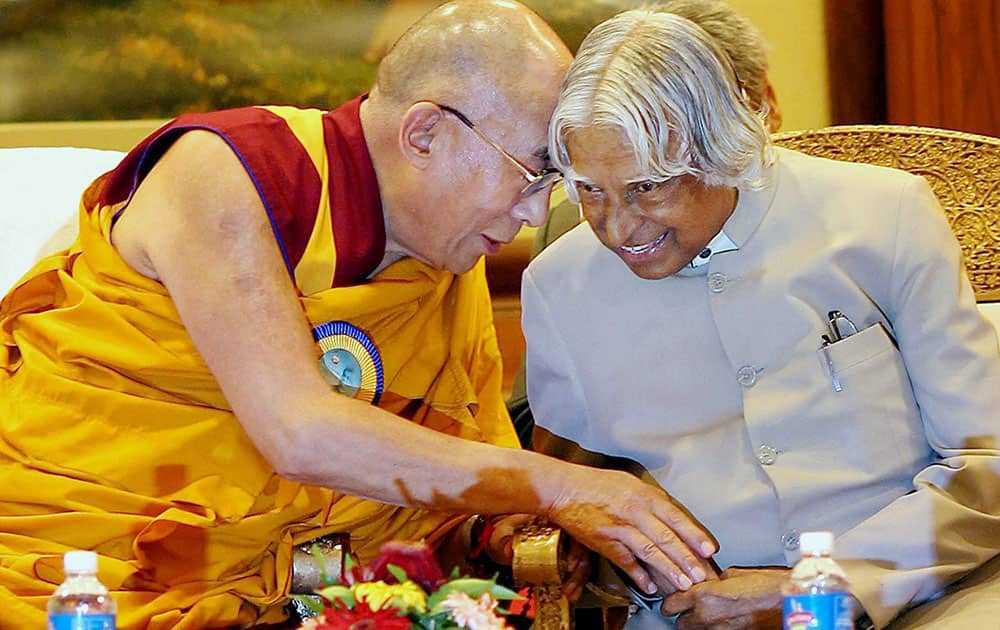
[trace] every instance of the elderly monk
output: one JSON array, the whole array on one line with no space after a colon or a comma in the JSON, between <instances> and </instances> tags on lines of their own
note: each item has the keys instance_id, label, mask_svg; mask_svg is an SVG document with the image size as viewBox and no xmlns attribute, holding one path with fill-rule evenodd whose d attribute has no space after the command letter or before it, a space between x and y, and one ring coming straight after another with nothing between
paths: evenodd
<instances>
[{"instance_id":1,"label":"elderly monk","mask_svg":"<svg viewBox=\"0 0 1000 630\"><path fill-rule=\"evenodd\" d=\"M119 603L119 628L219 628L281 620L289 588L293 544L330 532L346 532L363 560L388 538L438 540L469 512L524 513L546 516L619 563L641 586L656 589L644 566L668 575L682 589L705 577L699 557L715 551L711 540L660 491L622 474L597 471L511 448L517 443L500 395L501 370L481 258L544 218L554 173L547 169L546 124L571 55L538 16L514 2L460 0L435 10L406 33L380 66L372 92L329 112L260 106L178 118L153 134L83 194L79 239L67 250L41 260L3 300L0 311L0 602L5 627L41 627L46 599L61 579L60 556L70 548L94 549L99 555L99 576Z\"/></svg>"},{"instance_id":2,"label":"elderly monk","mask_svg":"<svg viewBox=\"0 0 1000 630\"><path fill-rule=\"evenodd\" d=\"M931 605L950 610L933 628L995 625L1000 608L996 571L1000 540L1000 359L995 331L978 313L958 245L926 181L901 171L813 158L771 146L763 114L741 89L742 79L714 37L691 21L669 13L638 9L601 23L585 40L567 76L550 125L550 150L587 222L556 241L529 266L522 285L529 399L536 422L535 448L645 470L718 539L720 577L679 593L663 581L662 599L640 598L646 609L628 622L636 627L780 627L780 588L798 554L799 532L830 529L862 614L882 628L902 611L957 589ZM918 607L898 622L901 628L914 621Z\"/></svg>"}]
</instances>

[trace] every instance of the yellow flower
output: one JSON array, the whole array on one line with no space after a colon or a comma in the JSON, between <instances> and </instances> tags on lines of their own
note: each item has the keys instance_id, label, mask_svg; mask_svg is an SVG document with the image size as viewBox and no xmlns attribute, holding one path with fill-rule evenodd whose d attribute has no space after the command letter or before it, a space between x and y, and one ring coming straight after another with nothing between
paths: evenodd
<instances>
[{"instance_id":1,"label":"yellow flower","mask_svg":"<svg viewBox=\"0 0 1000 630\"><path fill-rule=\"evenodd\" d=\"M371 610L375 611L389 607L397 608L406 613L413 611L424 614L427 610L426 601L426 593L415 583L410 581L400 584L389 585L382 581L355 584L353 590L356 600L366 602Z\"/></svg>"}]
</instances>

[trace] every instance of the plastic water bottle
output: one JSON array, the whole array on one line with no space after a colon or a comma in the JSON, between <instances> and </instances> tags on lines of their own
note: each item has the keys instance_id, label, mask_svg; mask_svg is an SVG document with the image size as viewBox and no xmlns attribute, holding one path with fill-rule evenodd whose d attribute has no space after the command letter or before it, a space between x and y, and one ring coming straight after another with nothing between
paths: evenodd
<instances>
[{"instance_id":1,"label":"plastic water bottle","mask_svg":"<svg viewBox=\"0 0 1000 630\"><path fill-rule=\"evenodd\" d=\"M107 588L97 579L97 555L91 551L70 551L65 554L63 560L66 579L47 602L48 630L116 630L116 604L109 594Z\"/></svg>"},{"instance_id":2,"label":"plastic water bottle","mask_svg":"<svg viewBox=\"0 0 1000 630\"><path fill-rule=\"evenodd\" d=\"M847 578L840 566L832 558L834 538L832 532L803 532L800 537L800 548L801 558L794 566L789 580L783 588L783 630L852 630L854 626L854 611Z\"/></svg>"}]
</instances>

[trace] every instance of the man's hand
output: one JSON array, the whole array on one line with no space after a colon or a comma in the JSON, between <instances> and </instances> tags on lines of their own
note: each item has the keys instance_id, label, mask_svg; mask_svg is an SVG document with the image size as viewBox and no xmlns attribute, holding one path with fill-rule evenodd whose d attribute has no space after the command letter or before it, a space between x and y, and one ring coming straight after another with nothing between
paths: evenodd
<instances>
[{"instance_id":1,"label":"man's hand","mask_svg":"<svg viewBox=\"0 0 1000 630\"><path fill-rule=\"evenodd\" d=\"M524 514L515 514L499 517L486 517L493 519L493 528L486 546L486 551L490 559L495 563L508 566L513 563L513 539L517 530L538 519L534 515ZM474 546L476 541L472 541Z\"/></svg>"},{"instance_id":2,"label":"man's hand","mask_svg":"<svg viewBox=\"0 0 1000 630\"><path fill-rule=\"evenodd\" d=\"M593 552L585 546L574 539L570 539L569 548L567 554L567 576L562 588L564 596L572 603L579 599L591 573L594 557Z\"/></svg>"},{"instance_id":3,"label":"man's hand","mask_svg":"<svg viewBox=\"0 0 1000 630\"><path fill-rule=\"evenodd\" d=\"M645 592L654 593L658 588L644 565L664 576L672 586L682 591L707 578L712 572L706 561L718 548L708 534L662 490L645 483L626 473L576 466L574 474L563 480L563 492L549 507L546 515L574 538L620 567Z\"/></svg>"},{"instance_id":4,"label":"man's hand","mask_svg":"<svg viewBox=\"0 0 1000 630\"><path fill-rule=\"evenodd\" d=\"M788 578L790 570L783 567L738 568L733 566L722 573L719 580L709 581L697 585L685 592L677 592L665 598L660 611L666 615L680 614L677 621L677 627L682 630L709 629L733 629L776 630L781 627L782 606L781 586Z\"/></svg>"}]
</instances>

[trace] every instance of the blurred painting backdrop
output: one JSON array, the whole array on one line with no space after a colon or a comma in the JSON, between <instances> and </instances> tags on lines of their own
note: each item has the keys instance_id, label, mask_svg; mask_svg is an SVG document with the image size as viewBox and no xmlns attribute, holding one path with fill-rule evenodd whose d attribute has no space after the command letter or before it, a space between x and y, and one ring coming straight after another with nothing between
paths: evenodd
<instances>
[{"instance_id":1,"label":"blurred painting backdrop","mask_svg":"<svg viewBox=\"0 0 1000 630\"><path fill-rule=\"evenodd\" d=\"M375 64L403 30L421 15L442 2L433 0L0 0L0 122L166 118L188 111L199 111L253 104L290 104L323 108L333 107L368 89L373 79ZM620 9L641 3L627 0L527 0L560 34L573 50L596 22Z\"/></svg>"}]
</instances>

